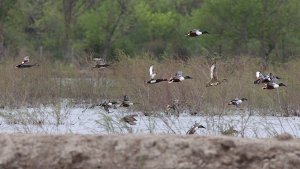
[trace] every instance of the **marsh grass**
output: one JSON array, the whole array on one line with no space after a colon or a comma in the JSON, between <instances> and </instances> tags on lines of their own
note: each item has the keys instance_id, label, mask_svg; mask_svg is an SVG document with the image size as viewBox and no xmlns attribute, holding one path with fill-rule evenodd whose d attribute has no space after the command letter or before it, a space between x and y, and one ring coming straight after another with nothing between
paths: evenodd
<instances>
[{"instance_id":1,"label":"marsh grass","mask_svg":"<svg viewBox=\"0 0 300 169\"><path fill-rule=\"evenodd\" d=\"M243 57L237 57L225 60L218 60L217 65L218 75L220 79L227 78L229 81L217 87L205 87L207 81L209 81L209 61L202 58L193 58L186 61L167 59L161 61L155 60L152 56L146 55L138 57L130 57L122 53L117 57L118 61L112 64L109 68L101 70L96 69L92 69L90 63L84 65L76 64L65 64L58 62L51 62L45 59L39 58L38 62L41 66L28 69L18 69L14 67L19 60L7 59L0 65L0 90L1 94L0 101L1 105L13 108L23 106L37 106L43 104L58 104L62 98L69 99L76 103L98 103L104 100L122 100L122 96L126 94L135 104L132 111L151 112L163 111L167 104L172 103L176 99L180 100L181 106L195 113L200 113L206 115L224 115L233 108L227 105L228 101L236 97L244 97L248 98L247 104L255 112L262 115L267 115L271 114L283 116L288 116L300 109L299 100L300 92L300 73L297 71L300 64L300 60L295 60L287 63L271 66L265 71L260 68L259 60L247 56ZM281 77L281 81L289 87L283 87L277 90L262 90L260 85L254 85L255 73L258 70L266 73L272 72ZM169 78L174 75L176 71L181 70L186 74L194 78L183 82L170 84L165 82L153 85L145 84L149 77L149 67L153 63L158 78Z\"/></svg>"},{"instance_id":2,"label":"marsh grass","mask_svg":"<svg viewBox=\"0 0 300 169\"><path fill-rule=\"evenodd\" d=\"M4 120L5 123L11 125L37 125L41 126L41 125L45 124L45 119L43 118L44 116L39 114L39 112L18 111L17 111L13 112L1 112L0 115Z\"/></svg>"}]
</instances>

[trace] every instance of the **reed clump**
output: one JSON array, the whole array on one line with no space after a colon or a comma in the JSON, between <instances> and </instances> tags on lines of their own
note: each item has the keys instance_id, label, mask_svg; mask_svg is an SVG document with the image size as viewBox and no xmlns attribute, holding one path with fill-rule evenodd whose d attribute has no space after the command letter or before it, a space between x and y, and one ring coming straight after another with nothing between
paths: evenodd
<instances>
[{"instance_id":1,"label":"reed clump","mask_svg":"<svg viewBox=\"0 0 300 169\"><path fill-rule=\"evenodd\" d=\"M0 101L1 105L9 107L14 107L32 105L37 106L43 104L56 104L62 99L69 99L77 103L93 103L100 102L104 100L121 100L125 94L135 103L134 110L145 112L153 112L162 111L177 98L184 110L188 110L194 112L219 115L227 112L234 108L227 105L230 100L236 97L246 97L248 100L243 106L252 110L257 113L265 115L271 112L283 115L291 115L300 108L299 102L300 94L300 74L297 70L300 64L300 60L294 60L290 62L275 65L271 65L265 70L261 70L259 60L248 56L230 58L225 60L217 60L217 71L220 79L226 78L228 81L216 87L205 87L209 79L209 69L210 63L206 59L199 57L190 59L186 61L167 59L160 61L148 55L136 57L131 57L124 54L119 54L118 61L112 63L110 67L101 70L92 68L90 63L79 66L75 66L71 64L64 64L57 62L52 63L46 59L40 59L40 66L27 69L18 69L13 66L19 61L12 59L7 59L1 64L0 71L1 80L0 83L0 90L1 94ZM254 85L255 75L256 70L268 73L272 72L282 78L279 80L283 82L288 86L273 90L263 90L261 85ZM179 70L183 71L185 75L190 75L193 79L185 81L181 83L173 83L163 82L152 85L146 83L149 79L149 66L154 63L154 68L159 78L170 78Z\"/></svg>"}]
</instances>

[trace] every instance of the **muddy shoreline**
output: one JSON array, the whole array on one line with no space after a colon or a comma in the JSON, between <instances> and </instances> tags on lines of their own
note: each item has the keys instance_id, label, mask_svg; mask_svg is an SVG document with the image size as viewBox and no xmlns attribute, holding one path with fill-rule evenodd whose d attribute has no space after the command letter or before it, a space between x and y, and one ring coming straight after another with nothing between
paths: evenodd
<instances>
[{"instance_id":1,"label":"muddy shoreline","mask_svg":"<svg viewBox=\"0 0 300 169\"><path fill-rule=\"evenodd\" d=\"M43 135L21 134L1 134L0 141L1 145L0 168L77 168L93 168L98 169L107 168L111 169L122 168L146 169L155 168L178 168L182 169L187 168L204 168L208 169L217 168L227 169L238 168L260 168L264 169L273 168L298 168L300 165L300 144L299 139L284 138L260 139L249 139L233 137L215 136L216 137L190 136L166 135Z\"/></svg>"}]
</instances>

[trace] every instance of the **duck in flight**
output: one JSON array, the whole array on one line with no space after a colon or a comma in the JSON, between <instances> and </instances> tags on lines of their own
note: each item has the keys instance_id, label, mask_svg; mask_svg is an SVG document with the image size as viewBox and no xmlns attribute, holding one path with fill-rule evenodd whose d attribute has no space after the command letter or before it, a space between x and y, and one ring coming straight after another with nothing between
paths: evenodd
<instances>
[{"instance_id":1,"label":"duck in flight","mask_svg":"<svg viewBox=\"0 0 300 169\"><path fill-rule=\"evenodd\" d=\"M254 82L254 84L258 84L263 83L265 84L270 82L274 79L276 80L281 79L277 76L273 75L273 73L270 73L265 75L261 73L258 71L256 73L256 78L257 78Z\"/></svg>"},{"instance_id":2,"label":"duck in flight","mask_svg":"<svg viewBox=\"0 0 300 169\"><path fill-rule=\"evenodd\" d=\"M229 105L233 105L237 107L239 107L242 102L247 101L247 99L245 98L240 98L242 99L236 98L232 100L227 104Z\"/></svg>"},{"instance_id":3,"label":"duck in flight","mask_svg":"<svg viewBox=\"0 0 300 169\"><path fill-rule=\"evenodd\" d=\"M92 68L98 68L102 69L107 67L110 66L110 65L106 63L104 59L100 58L94 58L94 60L96 63L96 65Z\"/></svg>"},{"instance_id":4,"label":"duck in flight","mask_svg":"<svg viewBox=\"0 0 300 169\"><path fill-rule=\"evenodd\" d=\"M188 130L186 134L189 135L193 135L196 131L196 130L200 128L204 128L204 129L206 128L202 125L200 125L200 124L195 122L195 124Z\"/></svg>"},{"instance_id":5,"label":"duck in flight","mask_svg":"<svg viewBox=\"0 0 300 169\"><path fill-rule=\"evenodd\" d=\"M16 65L16 68L29 68L35 66L39 66L37 63L33 64L29 64L29 56L26 56L22 59L24 60L20 63L22 64Z\"/></svg>"},{"instance_id":6,"label":"duck in flight","mask_svg":"<svg viewBox=\"0 0 300 169\"><path fill-rule=\"evenodd\" d=\"M266 83L264 87L261 89L276 89L280 87L281 86L285 86L286 88L286 85L282 83L277 84L275 81L271 81L271 82Z\"/></svg>"},{"instance_id":7,"label":"duck in flight","mask_svg":"<svg viewBox=\"0 0 300 169\"><path fill-rule=\"evenodd\" d=\"M211 79L206 85L206 87L215 86L219 85L220 84L225 81L227 81L227 79L224 79L220 81L220 79L219 81L217 77L216 66L216 62L215 62L211 65L210 70L210 79Z\"/></svg>"},{"instance_id":8,"label":"duck in flight","mask_svg":"<svg viewBox=\"0 0 300 169\"><path fill-rule=\"evenodd\" d=\"M154 70L154 65L151 65L149 69L150 76L150 80L146 82L149 84L154 84L164 81L168 81L168 79L164 79L160 78L159 79L155 79L156 74Z\"/></svg>"},{"instance_id":9,"label":"duck in flight","mask_svg":"<svg viewBox=\"0 0 300 169\"><path fill-rule=\"evenodd\" d=\"M188 76L183 76L183 72L181 71L177 71L175 75L176 76L174 76L169 79L169 83L176 82L181 82L186 79L192 79L192 77Z\"/></svg>"},{"instance_id":10,"label":"duck in flight","mask_svg":"<svg viewBox=\"0 0 300 169\"><path fill-rule=\"evenodd\" d=\"M206 31L201 31L198 29L194 29L190 31L184 36L191 37L195 37L205 34L210 34Z\"/></svg>"}]
</instances>

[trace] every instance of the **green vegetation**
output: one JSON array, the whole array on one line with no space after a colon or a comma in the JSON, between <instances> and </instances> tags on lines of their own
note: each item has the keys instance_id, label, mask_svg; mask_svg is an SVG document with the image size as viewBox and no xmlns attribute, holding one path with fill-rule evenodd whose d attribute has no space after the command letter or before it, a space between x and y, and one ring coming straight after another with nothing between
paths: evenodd
<instances>
[{"instance_id":1,"label":"green vegetation","mask_svg":"<svg viewBox=\"0 0 300 169\"><path fill-rule=\"evenodd\" d=\"M0 0L0 57L22 56L26 54L37 56L64 58L68 60L85 60L88 56L99 57L104 57L110 60L114 59L119 50L131 55L150 53L154 56L161 59L168 57L184 59L195 56L211 56L230 57L236 55L249 55L261 58L264 66L273 61L285 61L299 56L300 50L299 30L300 24L300 2L296 0L253 0L249 1L229 0L204 0L200 1L190 0L158 0L154 1L142 0L93 0L89 1L81 0L61 0L57 1L43 0L31 0L27 1L17 0ZM210 32L206 37L196 38L185 38L184 34L195 27Z\"/></svg>"},{"instance_id":2,"label":"green vegetation","mask_svg":"<svg viewBox=\"0 0 300 169\"><path fill-rule=\"evenodd\" d=\"M262 114L266 114L270 110L287 114L299 109L299 93L293 91L299 91L299 73L295 72L300 64L298 58L300 54L300 0L253 0L249 1L231 0L158 0L154 1L144 0L79 0L75 1L71 0L52 1L48 0L0 0L0 73L1 77L0 86L0 104L7 106L50 104L61 102L62 98L72 99L75 103L80 102L98 102L102 99L121 99L123 94L128 94L131 99L139 103L134 108L147 112L162 110L175 99L179 99L190 111L223 113L229 100L237 96L249 97L249 109L259 109ZM270 92L261 90L259 86L253 86L254 74L258 70L272 72L283 78L288 87ZM154 85L146 85L145 81L149 80L148 67L154 63L159 76L168 78L178 70L183 70L186 74L190 75L195 79L179 84L171 84L165 83ZM211 58L217 58L219 75L230 80L228 83L214 88L206 88L205 84L209 78L208 69ZM13 68L24 55L30 55L33 63L37 62L42 66L21 70ZM110 68L103 70L92 70L92 57L103 57L113 64ZM183 35L194 28L208 31L210 34L195 38L188 38Z\"/></svg>"}]
</instances>

